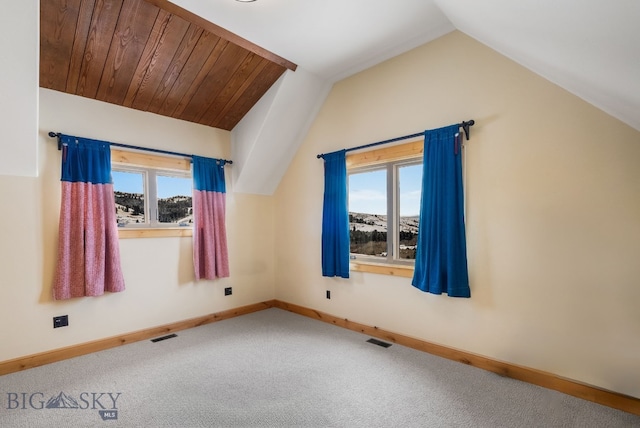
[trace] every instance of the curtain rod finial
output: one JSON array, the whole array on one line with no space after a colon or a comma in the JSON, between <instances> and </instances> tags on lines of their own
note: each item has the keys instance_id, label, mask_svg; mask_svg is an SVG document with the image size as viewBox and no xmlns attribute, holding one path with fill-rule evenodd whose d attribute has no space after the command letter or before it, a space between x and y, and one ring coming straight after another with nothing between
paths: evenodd
<instances>
[{"instance_id":1,"label":"curtain rod finial","mask_svg":"<svg viewBox=\"0 0 640 428\"><path fill-rule=\"evenodd\" d=\"M470 132L469 128L475 124L475 120L472 119L468 121L461 121L463 122L459 125L463 128L463 130L466 136L466 140L469 140L470 136Z\"/></svg>"},{"instance_id":2,"label":"curtain rod finial","mask_svg":"<svg viewBox=\"0 0 640 428\"><path fill-rule=\"evenodd\" d=\"M58 147L58 151L62 149L62 142L60 139L60 133L50 132L48 134L49 137L53 138L57 137L58 139L57 143Z\"/></svg>"}]
</instances>

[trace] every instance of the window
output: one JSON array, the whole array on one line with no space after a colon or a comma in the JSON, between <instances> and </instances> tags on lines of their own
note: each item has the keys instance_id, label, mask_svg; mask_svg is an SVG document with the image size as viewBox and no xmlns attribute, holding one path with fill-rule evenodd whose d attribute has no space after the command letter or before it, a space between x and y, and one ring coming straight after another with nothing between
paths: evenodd
<instances>
[{"instance_id":1,"label":"window","mask_svg":"<svg viewBox=\"0 0 640 428\"><path fill-rule=\"evenodd\" d=\"M116 214L121 238L132 237L176 236L192 236L193 213L192 206L192 179L189 160L116 150L112 150L112 174L116 207Z\"/></svg>"},{"instance_id":2,"label":"window","mask_svg":"<svg viewBox=\"0 0 640 428\"><path fill-rule=\"evenodd\" d=\"M421 187L423 141L414 142L347 156L349 207L350 249L354 270L410 276L415 260L418 230ZM398 267L400 270L386 268L370 270L362 265L373 264Z\"/></svg>"}]
</instances>

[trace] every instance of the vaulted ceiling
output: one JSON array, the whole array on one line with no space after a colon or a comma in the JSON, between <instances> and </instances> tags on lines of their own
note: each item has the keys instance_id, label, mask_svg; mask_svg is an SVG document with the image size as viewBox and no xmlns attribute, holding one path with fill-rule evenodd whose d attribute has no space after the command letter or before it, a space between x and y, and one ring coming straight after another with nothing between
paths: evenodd
<instances>
[{"instance_id":1,"label":"vaulted ceiling","mask_svg":"<svg viewBox=\"0 0 640 428\"><path fill-rule=\"evenodd\" d=\"M551 1L529 0L305 0L261 0L243 4L230 0L205 1L199 0L172 0L184 7L247 39L296 63L300 67L327 79L338 80L456 29L479 41L635 128L640 130L640 26L640 1L569 0Z\"/></svg>"},{"instance_id":2,"label":"vaulted ceiling","mask_svg":"<svg viewBox=\"0 0 640 428\"><path fill-rule=\"evenodd\" d=\"M565 0L560 1L518 0L258 0L247 3L230 0L41 0L40 86L232 131L231 135L235 190L250 193L272 194L334 82L456 30L461 31L640 131L640 25L636 25L640 12L639 1Z\"/></svg>"},{"instance_id":3,"label":"vaulted ceiling","mask_svg":"<svg viewBox=\"0 0 640 428\"><path fill-rule=\"evenodd\" d=\"M249 42L169 2L136 0L41 0L40 86L90 98L227 130L231 130L284 72L287 68L295 70L296 65Z\"/></svg>"},{"instance_id":4,"label":"vaulted ceiling","mask_svg":"<svg viewBox=\"0 0 640 428\"><path fill-rule=\"evenodd\" d=\"M295 70L296 65L328 81L333 82L440 36L454 29L464 32L634 127L640 129L640 29L636 22L640 14L640 1L566 0L555 2L496 0L325 0L259 0L251 3L223 0L41 0L41 86L225 129L232 129L250 108L287 69Z\"/></svg>"}]
</instances>

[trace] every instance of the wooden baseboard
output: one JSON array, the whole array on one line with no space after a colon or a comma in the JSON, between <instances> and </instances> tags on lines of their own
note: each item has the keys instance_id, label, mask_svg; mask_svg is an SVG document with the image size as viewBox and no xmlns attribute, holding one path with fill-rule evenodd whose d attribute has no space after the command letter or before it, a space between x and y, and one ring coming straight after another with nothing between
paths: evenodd
<instances>
[{"instance_id":1,"label":"wooden baseboard","mask_svg":"<svg viewBox=\"0 0 640 428\"><path fill-rule=\"evenodd\" d=\"M640 399L571 380L546 372L496 360L479 355L435 344L341 318L305 307L277 300L270 300L174 323L63 348L5 361L0 363L0 375L7 374L123 345L160 336L179 331L275 307L385 340L465 364L493 372L497 374L533 384L634 414L640 415Z\"/></svg>"},{"instance_id":2,"label":"wooden baseboard","mask_svg":"<svg viewBox=\"0 0 640 428\"><path fill-rule=\"evenodd\" d=\"M369 326L304 307L289 303L276 300L271 303L275 307L352 330L438 356L493 372L499 375L515 379L557 391L586 400L634 414L640 415L640 399L561 377L550 373L489 358L479 355L432 343L384 330L374 326Z\"/></svg>"},{"instance_id":3,"label":"wooden baseboard","mask_svg":"<svg viewBox=\"0 0 640 428\"><path fill-rule=\"evenodd\" d=\"M75 357L92 353L135 342L145 340L175 332L227 319L270 308L274 305L276 301L268 301L223 311L195 318L129 333L45 352L5 361L0 363L0 375L7 374Z\"/></svg>"}]
</instances>

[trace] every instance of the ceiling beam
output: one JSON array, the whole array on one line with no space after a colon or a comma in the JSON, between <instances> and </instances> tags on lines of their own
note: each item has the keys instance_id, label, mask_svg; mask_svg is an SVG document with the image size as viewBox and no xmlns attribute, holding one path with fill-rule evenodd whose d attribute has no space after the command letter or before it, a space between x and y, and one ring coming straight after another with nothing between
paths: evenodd
<instances>
[{"instance_id":1,"label":"ceiling beam","mask_svg":"<svg viewBox=\"0 0 640 428\"><path fill-rule=\"evenodd\" d=\"M295 72L297 65L235 34L173 3L167 0L145 0L148 2L170 13L180 17L191 23L195 24L207 31L233 43L270 61L280 65Z\"/></svg>"}]
</instances>

